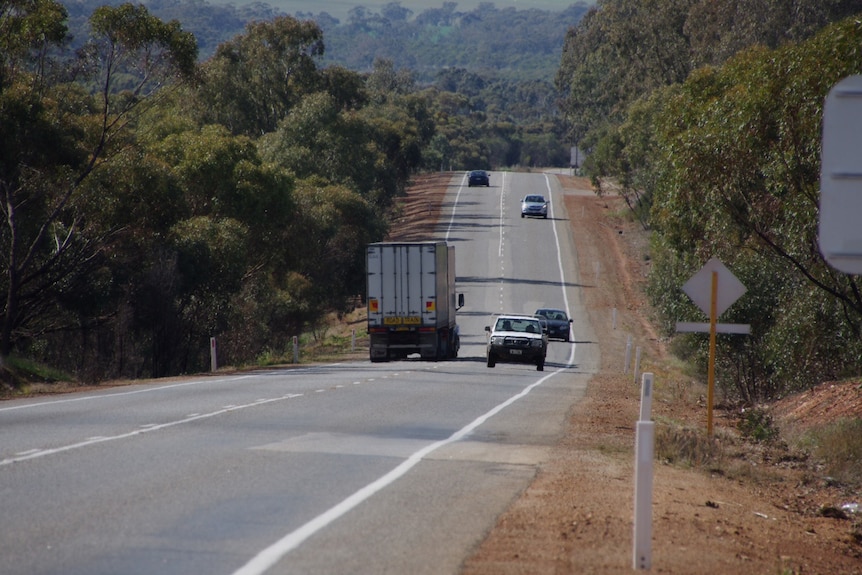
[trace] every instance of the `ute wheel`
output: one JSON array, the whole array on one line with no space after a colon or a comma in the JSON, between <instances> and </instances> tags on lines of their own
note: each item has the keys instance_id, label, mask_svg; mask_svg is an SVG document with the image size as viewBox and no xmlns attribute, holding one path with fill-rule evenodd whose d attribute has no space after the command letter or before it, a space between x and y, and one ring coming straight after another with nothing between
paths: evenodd
<instances>
[{"instance_id":1,"label":"ute wheel","mask_svg":"<svg viewBox=\"0 0 862 575\"><path fill-rule=\"evenodd\" d=\"M544 358L540 358L537 363L537 371L544 371L544 364L545 360Z\"/></svg>"},{"instance_id":2,"label":"ute wheel","mask_svg":"<svg viewBox=\"0 0 862 575\"><path fill-rule=\"evenodd\" d=\"M496 362L494 357L490 354L489 353L487 360L487 367L491 368L495 367Z\"/></svg>"}]
</instances>

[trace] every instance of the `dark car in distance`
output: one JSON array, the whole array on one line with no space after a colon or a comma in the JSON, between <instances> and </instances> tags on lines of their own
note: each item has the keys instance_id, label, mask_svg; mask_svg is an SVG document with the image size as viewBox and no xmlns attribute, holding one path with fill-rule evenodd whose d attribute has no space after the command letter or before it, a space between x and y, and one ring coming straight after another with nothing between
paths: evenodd
<instances>
[{"instance_id":1,"label":"dark car in distance","mask_svg":"<svg viewBox=\"0 0 862 575\"><path fill-rule=\"evenodd\" d=\"M540 308L533 314L537 317L543 318L547 324L548 334L548 339L557 339L568 342L570 339L570 327L573 320L569 318L564 310L548 308Z\"/></svg>"},{"instance_id":2,"label":"dark car in distance","mask_svg":"<svg viewBox=\"0 0 862 575\"><path fill-rule=\"evenodd\" d=\"M468 187L479 186L484 186L489 187L490 183L489 179L489 175L486 171L482 170L474 170L469 172L468 179Z\"/></svg>"}]
</instances>

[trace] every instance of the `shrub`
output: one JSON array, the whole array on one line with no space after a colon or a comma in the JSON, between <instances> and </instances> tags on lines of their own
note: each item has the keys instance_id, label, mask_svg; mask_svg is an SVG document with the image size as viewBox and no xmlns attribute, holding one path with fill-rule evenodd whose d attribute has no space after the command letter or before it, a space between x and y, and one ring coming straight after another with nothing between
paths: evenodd
<instances>
[{"instance_id":1,"label":"shrub","mask_svg":"<svg viewBox=\"0 0 862 575\"><path fill-rule=\"evenodd\" d=\"M862 418L851 418L838 420L824 427L809 431L803 436L802 441L811 453L813 457L823 462L826 473L842 484L855 485L862 484Z\"/></svg>"}]
</instances>

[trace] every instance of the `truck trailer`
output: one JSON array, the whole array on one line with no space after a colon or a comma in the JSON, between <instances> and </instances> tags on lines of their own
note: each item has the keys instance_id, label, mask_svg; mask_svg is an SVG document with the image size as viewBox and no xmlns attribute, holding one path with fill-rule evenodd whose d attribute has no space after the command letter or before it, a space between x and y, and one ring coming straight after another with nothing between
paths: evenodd
<instances>
[{"instance_id":1,"label":"truck trailer","mask_svg":"<svg viewBox=\"0 0 862 575\"><path fill-rule=\"evenodd\" d=\"M457 357L460 346L459 329L456 320L456 311L464 306L464 294L456 294L454 248L443 241L406 243L384 242L369 244L367 248L367 315L370 344L370 361L377 362L405 358L409 355L418 353L422 359L437 360Z\"/></svg>"}]
</instances>

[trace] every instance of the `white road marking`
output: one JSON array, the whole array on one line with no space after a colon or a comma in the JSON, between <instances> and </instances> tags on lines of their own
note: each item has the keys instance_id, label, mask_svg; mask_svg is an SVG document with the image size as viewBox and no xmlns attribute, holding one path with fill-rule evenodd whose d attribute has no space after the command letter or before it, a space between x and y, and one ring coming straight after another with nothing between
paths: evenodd
<instances>
[{"instance_id":1,"label":"white road marking","mask_svg":"<svg viewBox=\"0 0 862 575\"><path fill-rule=\"evenodd\" d=\"M533 389L565 369L561 368L532 383L519 393L493 408L453 434L448 438L426 446L414 452L404 461L389 472L352 494L342 501L293 531L262 551L234 573L234 575L261 575L275 565L285 556L319 531L323 529L381 490L392 484L430 454L443 447L459 441L502 410L529 394Z\"/></svg>"},{"instance_id":2,"label":"white road marking","mask_svg":"<svg viewBox=\"0 0 862 575\"><path fill-rule=\"evenodd\" d=\"M210 418L230 412L261 405L259 401L252 403L227 407L210 413L185 417L185 418L161 424L147 424L129 432L111 436L95 437L76 443L55 448L36 450L5 459L0 460L0 466L4 466L49 455L57 454L82 448L101 443L125 439L195 421ZM267 403L282 401L302 396L302 394L288 394L283 396L270 399Z\"/></svg>"},{"instance_id":3,"label":"white road marking","mask_svg":"<svg viewBox=\"0 0 862 575\"><path fill-rule=\"evenodd\" d=\"M94 395L86 395L60 399L53 399L48 401L0 407L0 412L39 407L46 405L52 405L66 403L87 401L99 399L121 397L121 396L155 392L170 389L204 384L208 384L237 381L253 377L252 375L245 375L236 377L214 380L204 379L181 383L155 386L150 386L135 390Z\"/></svg>"}]
</instances>

